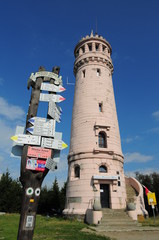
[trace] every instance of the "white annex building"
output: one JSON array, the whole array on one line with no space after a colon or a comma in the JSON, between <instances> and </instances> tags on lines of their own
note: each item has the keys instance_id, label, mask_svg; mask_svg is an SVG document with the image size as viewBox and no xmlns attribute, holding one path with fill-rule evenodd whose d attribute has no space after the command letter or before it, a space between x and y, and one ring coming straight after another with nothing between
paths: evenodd
<instances>
[{"instance_id":1,"label":"white annex building","mask_svg":"<svg viewBox=\"0 0 159 240\"><path fill-rule=\"evenodd\" d=\"M123 163L124 159L121 147L121 143L114 94L112 79L113 69L113 65L111 57L112 50L110 44L101 36L92 34L81 39L75 48L74 52L75 56L74 71L76 82L74 98L70 147L68 158L68 178L67 185L66 206L64 212L67 215L76 215L85 216L87 210L92 209L100 210L100 208L121 209L125 209L127 201L126 186L126 182L123 169Z\"/></svg>"}]
</instances>

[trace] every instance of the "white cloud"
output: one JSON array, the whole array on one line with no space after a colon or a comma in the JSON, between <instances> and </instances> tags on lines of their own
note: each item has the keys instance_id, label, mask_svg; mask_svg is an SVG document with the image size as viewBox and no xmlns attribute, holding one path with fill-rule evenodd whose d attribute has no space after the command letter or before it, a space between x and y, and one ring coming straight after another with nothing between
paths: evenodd
<instances>
[{"instance_id":1,"label":"white cloud","mask_svg":"<svg viewBox=\"0 0 159 240\"><path fill-rule=\"evenodd\" d=\"M156 111L152 113L152 116L157 120L159 120L159 111Z\"/></svg>"},{"instance_id":2,"label":"white cloud","mask_svg":"<svg viewBox=\"0 0 159 240\"><path fill-rule=\"evenodd\" d=\"M125 160L124 162L126 163L135 162L141 163L142 162L147 162L153 160L153 156L145 155L141 154L137 152L132 152L134 153L128 153L124 154Z\"/></svg>"},{"instance_id":3,"label":"white cloud","mask_svg":"<svg viewBox=\"0 0 159 240\"><path fill-rule=\"evenodd\" d=\"M138 136L134 136L136 137L128 137L124 139L122 139L122 142L127 143L133 142L134 141L140 139L140 137Z\"/></svg>"},{"instance_id":4,"label":"white cloud","mask_svg":"<svg viewBox=\"0 0 159 240\"><path fill-rule=\"evenodd\" d=\"M8 103L4 98L0 97L0 115L4 116L5 117L10 120L15 120L23 118L25 113L23 109L21 107L14 105Z\"/></svg>"},{"instance_id":5,"label":"white cloud","mask_svg":"<svg viewBox=\"0 0 159 240\"><path fill-rule=\"evenodd\" d=\"M145 175L147 174L148 175L154 172L159 172L159 169L153 168L148 168L142 169L144 168L141 169L139 168L133 171L125 171L125 175L129 177L135 177L135 172L138 172Z\"/></svg>"},{"instance_id":6,"label":"white cloud","mask_svg":"<svg viewBox=\"0 0 159 240\"><path fill-rule=\"evenodd\" d=\"M11 149L12 141L10 139L11 136L14 135L14 131L16 130L11 127L7 125L6 125L5 121L1 120L0 121L0 149L1 151L9 153Z\"/></svg>"},{"instance_id":7,"label":"white cloud","mask_svg":"<svg viewBox=\"0 0 159 240\"><path fill-rule=\"evenodd\" d=\"M147 133L159 133L159 127L157 127L147 130Z\"/></svg>"}]
</instances>

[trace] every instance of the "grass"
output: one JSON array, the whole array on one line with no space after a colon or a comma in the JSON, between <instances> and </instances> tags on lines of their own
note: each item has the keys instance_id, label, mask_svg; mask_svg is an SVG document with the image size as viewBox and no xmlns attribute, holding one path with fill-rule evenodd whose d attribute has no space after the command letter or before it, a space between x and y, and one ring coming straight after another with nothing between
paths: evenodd
<instances>
[{"instance_id":1,"label":"grass","mask_svg":"<svg viewBox=\"0 0 159 240\"><path fill-rule=\"evenodd\" d=\"M39 239L46 240L110 240L110 238L108 237L97 236L95 233L88 233L80 231L82 230L82 229L87 227L87 225L81 222L75 221L65 220L61 218L48 218L38 215L37 215L35 228L33 240L41 240ZM19 217L21 217L17 214L8 214L0 216L0 240L4 239L5 240L15 240L17 239L17 235L19 222Z\"/></svg>"},{"instance_id":2,"label":"grass","mask_svg":"<svg viewBox=\"0 0 159 240\"><path fill-rule=\"evenodd\" d=\"M159 216L157 216L156 215L155 220L154 222L154 217L152 217L144 219L143 223L142 221L142 226L148 226L152 227L150 226L155 227L159 227Z\"/></svg>"}]
</instances>

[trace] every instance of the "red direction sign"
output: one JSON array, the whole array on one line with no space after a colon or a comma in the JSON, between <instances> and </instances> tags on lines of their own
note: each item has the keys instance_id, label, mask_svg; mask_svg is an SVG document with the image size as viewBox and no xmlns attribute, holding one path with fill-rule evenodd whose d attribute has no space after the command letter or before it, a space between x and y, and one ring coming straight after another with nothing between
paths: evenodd
<instances>
[{"instance_id":1,"label":"red direction sign","mask_svg":"<svg viewBox=\"0 0 159 240\"><path fill-rule=\"evenodd\" d=\"M38 147L33 147L29 146L28 149L27 157L28 155L28 157L39 158L46 159L51 157L51 149L49 149Z\"/></svg>"}]
</instances>

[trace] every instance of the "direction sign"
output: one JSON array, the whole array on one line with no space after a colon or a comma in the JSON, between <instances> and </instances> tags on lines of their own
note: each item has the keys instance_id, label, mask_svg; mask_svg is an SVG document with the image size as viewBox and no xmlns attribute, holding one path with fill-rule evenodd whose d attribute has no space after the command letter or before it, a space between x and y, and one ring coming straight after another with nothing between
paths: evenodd
<instances>
[{"instance_id":1,"label":"direction sign","mask_svg":"<svg viewBox=\"0 0 159 240\"><path fill-rule=\"evenodd\" d=\"M30 122L33 126L26 129L26 130L32 134L40 136L43 136L54 137L55 131L55 122L56 124L55 120L51 119L47 119L38 117L35 117L28 120L28 122Z\"/></svg>"},{"instance_id":2,"label":"direction sign","mask_svg":"<svg viewBox=\"0 0 159 240\"><path fill-rule=\"evenodd\" d=\"M49 103L49 108L53 110L58 114L61 115L62 111L61 107L60 107L52 100L50 100Z\"/></svg>"},{"instance_id":3,"label":"direction sign","mask_svg":"<svg viewBox=\"0 0 159 240\"><path fill-rule=\"evenodd\" d=\"M57 83L61 84L62 82L62 76L58 77L58 75L52 72L44 71L40 71L42 72L37 72L34 74L35 73L31 73L30 79L35 82L37 77L48 77L56 80Z\"/></svg>"},{"instance_id":4,"label":"direction sign","mask_svg":"<svg viewBox=\"0 0 159 240\"><path fill-rule=\"evenodd\" d=\"M53 100L55 102L61 102L65 100L65 98L60 95L52 94L50 94L40 93L40 100L39 98L40 101L49 102L51 100Z\"/></svg>"},{"instance_id":5,"label":"direction sign","mask_svg":"<svg viewBox=\"0 0 159 240\"><path fill-rule=\"evenodd\" d=\"M38 159L28 158L26 162L26 169L38 171L42 171L42 173L45 169L45 167L46 161L40 160Z\"/></svg>"},{"instance_id":6,"label":"direction sign","mask_svg":"<svg viewBox=\"0 0 159 240\"><path fill-rule=\"evenodd\" d=\"M33 147L29 146L28 149L27 156L37 158L41 158L46 159L50 157L51 157L51 149L49 149L38 147Z\"/></svg>"},{"instance_id":7,"label":"direction sign","mask_svg":"<svg viewBox=\"0 0 159 240\"><path fill-rule=\"evenodd\" d=\"M25 129L32 134L39 136L43 136L54 137L55 128L46 127L36 126L32 126L32 127Z\"/></svg>"},{"instance_id":8,"label":"direction sign","mask_svg":"<svg viewBox=\"0 0 159 240\"><path fill-rule=\"evenodd\" d=\"M54 101L50 100L49 103L48 111L48 115L54 119L55 121L60 122L61 121L61 117L60 117L62 110L58 105L57 107L57 105Z\"/></svg>"},{"instance_id":9,"label":"direction sign","mask_svg":"<svg viewBox=\"0 0 159 240\"><path fill-rule=\"evenodd\" d=\"M41 90L52 92L62 92L66 90L63 86L59 85L60 86L53 85L55 84L46 83L42 83L41 86Z\"/></svg>"},{"instance_id":10,"label":"direction sign","mask_svg":"<svg viewBox=\"0 0 159 240\"><path fill-rule=\"evenodd\" d=\"M55 125L55 121L51 119L44 118L38 117L35 117L31 118L27 121L29 122L33 125L38 125L42 127L45 125L46 126L47 126L51 127Z\"/></svg>"},{"instance_id":11,"label":"direction sign","mask_svg":"<svg viewBox=\"0 0 159 240\"><path fill-rule=\"evenodd\" d=\"M56 139L46 138L42 137L42 139L41 146L44 147L53 149L62 150L63 150L63 149L68 147L68 145L61 140Z\"/></svg>"},{"instance_id":12,"label":"direction sign","mask_svg":"<svg viewBox=\"0 0 159 240\"><path fill-rule=\"evenodd\" d=\"M53 158L54 159L50 158L49 158L46 160L46 165L44 166L50 170L55 171L53 170L57 169L57 163L55 159Z\"/></svg>"},{"instance_id":13,"label":"direction sign","mask_svg":"<svg viewBox=\"0 0 159 240\"><path fill-rule=\"evenodd\" d=\"M149 192L147 193L148 203L150 205L156 205L157 204L156 201L156 197L154 192Z\"/></svg>"},{"instance_id":14,"label":"direction sign","mask_svg":"<svg viewBox=\"0 0 159 240\"><path fill-rule=\"evenodd\" d=\"M18 144L25 144L36 145L40 145L41 140L41 136L37 136L22 134L17 134L19 135L12 136L11 139L12 140Z\"/></svg>"}]
</instances>

